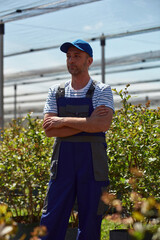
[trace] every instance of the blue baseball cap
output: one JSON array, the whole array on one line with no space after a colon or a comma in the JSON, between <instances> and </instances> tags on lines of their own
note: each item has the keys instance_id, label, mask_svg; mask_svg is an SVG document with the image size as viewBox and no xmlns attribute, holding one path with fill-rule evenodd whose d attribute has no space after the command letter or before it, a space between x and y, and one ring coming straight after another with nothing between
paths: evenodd
<instances>
[{"instance_id":1,"label":"blue baseball cap","mask_svg":"<svg viewBox=\"0 0 160 240\"><path fill-rule=\"evenodd\" d=\"M69 48L73 46L81 50L82 51L83 51L89 54L90 57L93 57L93 51L89 43L83 40L79 39L77 40L76 40L72 42L66 42L60 46L60 50L65 53L67 53Z\"/></svg>"}]
</instances>

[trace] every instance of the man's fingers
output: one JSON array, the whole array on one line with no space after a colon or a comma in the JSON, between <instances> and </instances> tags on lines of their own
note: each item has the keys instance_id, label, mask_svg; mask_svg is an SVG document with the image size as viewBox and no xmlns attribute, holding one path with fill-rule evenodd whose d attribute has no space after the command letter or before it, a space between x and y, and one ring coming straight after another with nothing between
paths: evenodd
<instances>
[{"instance_id":1,"label":"man's fingers","mask_svg":"<svg viewBox=\"0 0 160 240\"><path fill-rule=\"evenodd\" d=\"M108 112L108 108L106 106L102 105L100 106L98 106L93 112L93 116L102 116L107 114Z\"/></svg>"},{"instance_id":2,"label":"man's fingers","mask_svg":"<svg viewBox=\"0 0 160 240\"><path fill-rule=\"evenodd\" d=\"M47 130L54 127L54 128L58 128L62 127L62 125L61 118L60 118L56 116L57 117L54 117L46 118L43 123L43 127L46 131Z\"/></svg>"},{"instance_id":3,"label":"man's fingers","mask_svg":"<svg viewBox=\"0 0 160 240\"><path fill-rule=\"evenodd\" d=\"M45 130L49 125L53 124L52 123L51 118L46 118L43 123L43 125L42 125Z\"/></svg>"},{"instance_id":4,"label":"man's fingers","mask_svg":"<svg viewBox=\"0 0 160 240\"><path fill-rule=\"evenodd\" d=\"M43 129L48 130L53 127L51 123L50 125L48 125Z\"/></svg>"}]
</instances>

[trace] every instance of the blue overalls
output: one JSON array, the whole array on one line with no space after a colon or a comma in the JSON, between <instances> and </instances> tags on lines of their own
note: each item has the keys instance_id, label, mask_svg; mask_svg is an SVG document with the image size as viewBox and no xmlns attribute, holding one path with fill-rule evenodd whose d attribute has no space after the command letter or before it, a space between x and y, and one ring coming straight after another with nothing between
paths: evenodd
<instances>
[{"instance_id":1,"label":"blue overalls","mask_svg":"<svg viewBox=\"0 0 160 240\"><path fill-rule=\"evenodd\" d=\"M42 239L49 240L64 240L71 211L77 198L79 224L77 238L77 240L100 240L100 234L103 209L103 205L100 199L102 193L102 189L108 185L108 169L105 137L104 133L89 133L83 132L70 137L60 138L56 138L54 143L51 164L51 176L45 201L41 221L41 225L45 225L48 230L48 235ZM60 86L57 92L57 98L58 116L82 117L86 117L90 116L93 110L92 99L96 83L93 81L87 93L85 98L66 98L64 86Z\"/></svg>"}]
</instances>

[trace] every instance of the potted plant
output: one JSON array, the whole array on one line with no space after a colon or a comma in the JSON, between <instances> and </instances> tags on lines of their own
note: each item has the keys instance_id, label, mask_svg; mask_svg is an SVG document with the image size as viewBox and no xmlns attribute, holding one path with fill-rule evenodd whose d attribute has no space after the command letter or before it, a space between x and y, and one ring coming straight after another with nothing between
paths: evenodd
<instances>
[{"instance_id":1,"label":"potted plant","mask_svg":"<svg viewBox=\"0 0 160 240\"><path fill-rule=\"evenodd\" d=\"M12 214L8 211L8 206L5 204L0 204L0 239L5 240L9 239L9 237L14 236L15 233L17 229L17 224L15 223L11 217Z\"/></svg>"},{"instance_id":2,"label":"potted plant","mask_svg":"<svg viewBox=\"0 0 160 240\"><path fill-rule=\"evenodd\" d=\"M126 229L115 229L110 231L110 240L130 240L135 239L142 240L149 240L153 239L156 240L160 239L160 203L156 201L154 197L143 198L140 194L134 191L130 193L130 198L133 205L132 208L132 212L130 213L126 213L122 206L122 202L118 199L116 199L116 196L112 194L108 193L104 193L102 197L102 201L103 200L105 204L107 204L116 209L116 212L110 215L107 215L106 218L107 219L114 222L118 224L122 224L127 227L124 228Z\"/></svg>"},{"instance_id":3,"label":"potted plant","mask_svg":"<svg viewBox=\"0 0 160 240\"><path fill-rule=\"evenodd\" d=\"M31 114L26 115L23 119L13 120L9 127L5 129L4 133L3 140L0 145L0 201L8 205L9 210L12 214L13 219L18 223L19 235L21 234L20 230L21 226L23 228L22 232L24 232L24 228L29 228L25 231L30 232L35 226L39 225L40 218L47 187L49 174L51 151L48 151L48 148L52 149L53 140L46 138L44 132L42 128L42 120L31 118Z\"/></svg>"},{"instance_id":4,"label":"potted plant","mask_svg":"<svg viewBox=\"0 0 160 240\"><path fill-rule=\"evenodd\" d=\"M18 227L16 222L14 221L12 217L12 213L9 211L8 210L8 206L5 204L0 204L0 239L3 240L14 239L15 233L16 235L17 229ZM40 227L36 227L31 234L32 238L31 236L30 240L39 240L39 236L44 236L46 233L46 228L43 226L38 226ZM23 240L27 238L26 237L25 233L23 232L21 236L17 239L19 239Z\"/></svg>"}]
</instances>

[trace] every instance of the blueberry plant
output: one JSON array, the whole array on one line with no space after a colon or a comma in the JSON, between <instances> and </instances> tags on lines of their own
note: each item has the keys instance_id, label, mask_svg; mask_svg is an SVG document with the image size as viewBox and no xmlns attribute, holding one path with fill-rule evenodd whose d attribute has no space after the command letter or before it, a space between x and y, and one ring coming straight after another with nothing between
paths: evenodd
<instances>
[{"instance_id":1,"label":"blueberry plant","mask_svg":"<svg viewBox=\"0 0 160 240\"><path fill-rule=\"evenodd\" d=\"M132 105L130 99L131 97L128 93L128 85L125 89L118 92L115 88L114 90L117 95L119 95L122 105L121 109L116 111L114 117L111 127L107 134L108 153L109 159L110 188L111 190L116 192L122 201L124 207L129 210L131 206L130 195L132 190L132 186L130 183L133 173L133 169L138 169L139 174L141 175L139 179L135 181L136 187L136 191L141 194L145 197L154 196L155 200L160 200L159 190L160 182L160 112L160 108L156 109L150 109L150 102L147 102L145 106L140 105Z\"/></svg>"},{"instance_id":2,"label":"blueberry plant","mask_svg":"<svg viewBox=\"0 0 160 240\"><path fill-rule=\"evenodd\" d=\"M48 181L50 160L53 141L53 139L46 138L46 137L42 128L42 120L32 118L30 113L25 118L16 120L14 120L10 123L10 127L6 128L4 132L3 140L0 144L0 201L6 203L13 215L17 221L22 221L32 222L39 221L40 217Z\"/></svg>"}]
</instances>

